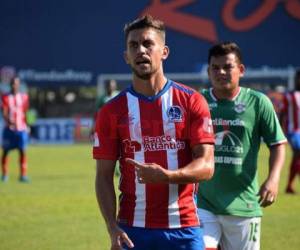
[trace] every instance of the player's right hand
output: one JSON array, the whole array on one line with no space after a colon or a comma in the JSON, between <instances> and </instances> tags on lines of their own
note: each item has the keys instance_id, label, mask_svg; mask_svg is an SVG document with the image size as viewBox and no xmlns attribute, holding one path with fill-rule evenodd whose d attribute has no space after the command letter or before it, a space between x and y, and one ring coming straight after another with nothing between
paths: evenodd
<instances>
[{"instance_id":1,"label":"player's right hand","mask_svg":"<svg viewBox=\"0 0 300 250\"><path fill-rule=\"evenodd\" d=\"M132 242L128 236L123 230L118 227L115 227L114 229L110 231L111 241L111 250L123 250L122 245L125 244L130 248L133 248L134 246L133 242Z\"/></svg>"},{"instance_id":2,"label":"player's right hand","mask_svg":"<svg viewBox=\"0 0 300 250\"><path fill-rule=\"evenodd\" d=\"M135 167L136 173L139 183L144 183L142 184L149 183L168 183L168 178L167 173L168 171L163 168L159 165L155 163L142 163L130 158L126 158L125 161Z\"/></svg>"}]
</instances>

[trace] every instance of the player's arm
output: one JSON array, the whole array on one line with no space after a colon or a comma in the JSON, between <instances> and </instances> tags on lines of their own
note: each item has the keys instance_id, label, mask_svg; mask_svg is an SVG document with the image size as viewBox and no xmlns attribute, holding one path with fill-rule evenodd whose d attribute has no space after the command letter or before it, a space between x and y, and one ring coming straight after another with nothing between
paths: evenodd
<instances>
[{"instance_id":1,"label":"player's arm","mask_svg":"<svg viewBox=\"0 0 300 250\"><path fill-rule=\"evenodd\" d=\"M9 122L9 113L8 115L9 111L8 113L8 107L2 107L1 111L2 109L2 114L4 119L8 124Z\"/></svg>"},{"instance_id":2,"label":"player's arm","mask_svg":"<svg viewBox=\"0 0 300 250\"><path fill-rule=\"evenodd\" d=\"M8 107L7 98L6 100L5 96L1 96L1 110L4 121L8 124L9 124L9 120Z\"/></svg>"},{"instance_id":3,"label":"player's arm","mask_svg":"<svg viewBox=\"0 0 300 250\"><path fill-rule=\"evenodd\" d=\"M27 112L28 111L30 107L30 103L29 96L28 94L25 95L26 101L24 107L24 111Z\"/></svg>"},{"instance_id":4,"label":"player's arm","mask_svg":"<svg viewBox=\"0 0 300 250\"><path fill-rule=\"evenodd\" d=\"M30 107L30 102L29 97L30 96L26 95L26 105L25 103L24 107L25 121L28 126L29 123L28 118L28 114ZM29 129L29 134L30 132L30 127L28 127Z\"/></svg>"},{"instance_id":5,"label":"player's arm","mask_svg":"<svg viewBox=\"0 0 300 250\"><path fill-rule=\"evenodd\" d=\"M169 171L168 176L168 183L189 183L193 182L196 183L203 180L208 180L213 176L214 170L214 145L210 144L198 144L193 147L193 160L186 166L175 171Z\"/></svg>"},{"instance_id":6,"label":"player's arm","mask_svg":"<svg viewBox=\"0 0 300 250\"><path fill-rule=\"evenodd\" d=\"M159 165L154 163L141 163L136 161L132 159L126 159L127 162L133 165L136 169L137 176L140 183L171 183L175 184L196 183L202 180L206 180L211 178L214 172L214 146L210 144L198 144L193 147L193 154L194 158L190 163L183 167L179 169L175 170L171 170L165 169Z\"/></svg>"},{"instance_id":7,"label":"player's arm","mask_svg":"<svg viewBox=\"0 0 300 250\"><path fill-rule=\"evenodd\" d=\"M269 173L267 178L263 184L262 185L259 192L261 206L264 207L271 205L276 200L278 193L279 183L280 179L280 175L284 164L285 156L285 144L278 144L276 145L270 146L269 167Z\"/></svg>"},{"instance_id":8,"label":"player's arm","mask_svg":"<svg viewBox=\"0 0 300 250\"><path fill-rule=\"evenodd\" d=\"M96 195L99 207L106 224L111 240L111 250L122 250L122 243L126 243L129 247L133 247L133 244L126 234L123 230L119 228L116 219L116 196L113 179L116 161L108 160L97 160L96 176L95 183L95 187Z\"/></svg>"},{"instance_id":9,"label":"player's arm","mask_svg":"<svg viewBox=\"0 0 300 250\"><path fill-rule=\"evenodd\" d=\"M2 112L3 118L8 126L14 125L15 123L11 118L10 120L9 111L8 105L7 107L6 105L2 107Z\"/></svg>"}]
</instances>

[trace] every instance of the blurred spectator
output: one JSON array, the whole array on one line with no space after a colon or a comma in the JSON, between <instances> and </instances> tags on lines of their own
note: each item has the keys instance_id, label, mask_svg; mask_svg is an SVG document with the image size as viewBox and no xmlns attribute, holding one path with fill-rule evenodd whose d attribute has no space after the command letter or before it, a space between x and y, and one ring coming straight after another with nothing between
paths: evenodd
<instances>
[{"instance_id":1,"label":"blurred spectator","mask_svg":"<svg viewBox=\"0 0 300 250\"><path fill-rule=\"evenodd\" d=\"M100 108L107 102L118 94L119 94L119 91L117 89L117 82L113 79L108 79L110 80L106 80L104 84L105 84L105 91L104 95L100 96L96 102L96 107L98 112L99 107Z\"/></svg>"},{"instance_id":2,"label":"blurred spectator","mask_svg":"<svg viewBox=\"0 0 300 250\"><path fill-rule=\"evenodd\" d=\"M286 193L295 194L294 185L294 181L297 175L300 175L300 69L296 70L294 85L294 90L286 93L284 97L283 108L281 114L281 120L289 141L291 147L293 152L292 160L290 166L289 178L286 189Z\"/></svg>"},{"instance_id":3,"label":"blurred spectator","mask_svg":"<svg viewBox=\"0 0 300 250\"><path fill-rule=\"evenodd\" d=\"M280 86L275 86L277 87L273 90L270 90L267 94L271 101L272 101L274 108L274 109L278 116L279 117L281 112L283 108L283 104L284 94L286 90L284 86L278 85Z\"/></svg>"},{"instance_id":4,"label":"blurred spectator","mask_svg":"<svg viewBox=\"0 0 300 250\"><path fill-rule=\"evenodd\" d=\"M37 138L36 123L38 115L37 110L34 108L30 108L26 113L26 120L29 127L30 133L30 135L31 139L35 139Z\"/></svg>"},{"instance_id":5,"label":"blurred spectator","mask_svg":"<svg viewBox=\"0 0 300 250\"><path fill-rule=\"evenodd\" d=\"M94 132L94 126L97 114L100 108L107 102L118 94L119 94L119 91L117 89L117 82L113 79L109 79L104 82L105 87L105 93L98 98L97 98L95 107L95 111L93 115L93 123L91 129L91 136L93 136Z\"/></svg>"}]
</instances>

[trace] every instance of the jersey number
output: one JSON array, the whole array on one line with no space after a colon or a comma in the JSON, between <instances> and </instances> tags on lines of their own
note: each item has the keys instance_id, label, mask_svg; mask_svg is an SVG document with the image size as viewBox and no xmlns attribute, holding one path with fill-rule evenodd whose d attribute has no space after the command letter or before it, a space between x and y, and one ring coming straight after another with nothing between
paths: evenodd
<instances>
[{"instance_id":1,"label":"jersey number","mask_svg":"<svg viewBox=\"0 0 300 250\"><path fill-rule=\"evenodd\" d=\"M258 227L259 223L255 222L251 222L250 225L250 230L249 241L251 241L256 242L257 240L256 234L258 233Z\"/></svg>"}]
</instances>

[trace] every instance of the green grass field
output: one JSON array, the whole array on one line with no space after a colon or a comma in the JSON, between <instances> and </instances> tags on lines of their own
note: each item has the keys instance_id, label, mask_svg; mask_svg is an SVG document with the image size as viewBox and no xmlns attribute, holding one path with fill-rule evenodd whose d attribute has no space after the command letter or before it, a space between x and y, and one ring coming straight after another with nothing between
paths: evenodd
<instances>
[{"instance_id":1,"label":"green grass field","mask_svg":"<svg viewBox=\"0 0 300 250\"><path fill-rule=\"evenodd\" d=\"M18 249L27 250L91 250L100 249L105 250L109 249L109 240L103 220L99 213L94 192L94 182L95 164L91 156L91 145L76 145L72 146L31 146L28 151L30 184L23 184L18 182L17 152L12 152L10 162L10 178L8 183L0 183L0 250L14 250ZM294 250L299 249L300 243L299 231L300 227L300 204L299 195L293 196L284 194L284 187L286 183L290 154L289 150L285 168L283 172L278 200L275 205L264 210L262 233L262 249L280 250L285 249ZM267 150L263 146L260 155L260 175L264 177L267 172ZM297 189L300 193L299 179L297 180Z\"/></svg>"}]
</instances>

